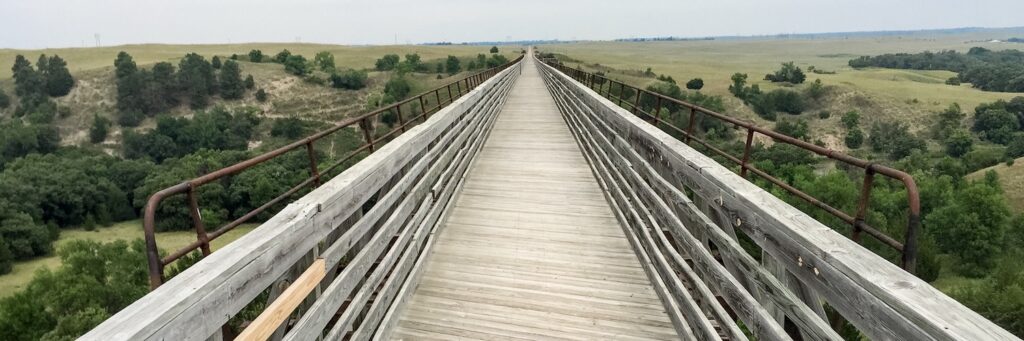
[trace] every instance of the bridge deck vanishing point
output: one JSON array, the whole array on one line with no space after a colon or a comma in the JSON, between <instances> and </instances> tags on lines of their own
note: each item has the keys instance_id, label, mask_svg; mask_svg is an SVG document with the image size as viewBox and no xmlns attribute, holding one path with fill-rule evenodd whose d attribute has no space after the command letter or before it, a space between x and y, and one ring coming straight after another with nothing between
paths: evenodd
<instances>
[{"instance_id":1,"label":"bridge deck vanishing point","mask_svg":"<svg viewBox=\"0 0 1024 341\"><path fill-rule=\"evenodd\" d=\"M423 276L392 337L396 339L448 339L452 338L501 339L581 338L590 339L678 339L662 304L624 234L587 163L530 58L526 64L479 155L472 166L425 267Z\"/></svg>"}]
</instances>

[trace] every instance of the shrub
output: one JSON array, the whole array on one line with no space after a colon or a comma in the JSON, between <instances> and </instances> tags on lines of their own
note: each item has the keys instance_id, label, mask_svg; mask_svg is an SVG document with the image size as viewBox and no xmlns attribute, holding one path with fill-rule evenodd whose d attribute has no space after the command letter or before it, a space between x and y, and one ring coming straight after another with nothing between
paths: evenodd
<instances>
[{"instance_id":1,"label":"shrub","mask_svg":"<svg viewBox=\"0 0 1024 341\"><path fill-rule=\"evenodd\" d=\"M445 63L445 71L450 74L455 74L461 71L460 61L457 57L449 55Z\"/></svg>"},{"instance_id":2,"label":"shrub","mask_svg":"<svg viewBox=\"0 0 1024 341\"><path fill-rule=\"evenodd\" d=\"M306 129L306 124L300 119L293 117L287 117L289 118L275 119L273 122L271 130L271 136L278 137L282 137L293 140L305 135Z\"/></svg>"},{"instance_id":3,"label":"shrub","mask_svg":"<svg viewBox=\"0 0 1024 341\"><path fill-rule=\"evenodd\" d=\"M307 61L303 56L299 55L289 55L284 62L285 68L286 71L295 75L304 75L310 72Z\"/></svg>"},{"instance_id":4,"label":"shrub","mask_svg":"<svg viewBox=\"0 0 1024 341\"><path fill-rule=\"evenodd\" d=\"M291 52L289 50L285 49L280 52L274 57L274 61L278 63L285 63L290 56L291 56Z\"/></svg>"},{"instance_id":5,"label":"shrub","mask_svg":"<svg viewBox=\"0 0 1024 341\"><path fill-rule=\"evenodd\" d=\"M788 82L794 84L799 84L804 82L806 78L805 75L799 67L795 66L793 62L786 62L788 63L783 63L781 68L773 74L766 75L764 79L773 82Z\"/></svg>"},{"instance_id":6,"label":"shrub","mask_svg":"<svg viewBox=\"0 0 1024 341\"><path fill-rule=\"evenodd\" d=\"M1 88L0 91L0 109L5 109L9 107L10 105L10 98Z\"/></svg>"},{"instance_id":7,"label":"shrub","mask_svg":"<svg viewBox=\"0 0 1024 341\"><path fill-rule=\"evenodd\" d=\"M874 151L888 153L889 159L898 160L910 155L913 150L927 151L925 141L910 134L907 125L899 122L895 123L883 123L877 122L872 125L868 141Z\"/></svg>"},{"instance_id":8,"label":"shrub","mask_svg":"<svg viewBox=\"0 0 1024 341\"><path fill-rule=\"evenodd\" d=\"M844 139L844 142L847 147L851 149L857 149L861 147L864 140L864 136L862 130L858 128L855 128L849 131Z\"/></svg>"},{"instance_id":9,"label":"shrub","mask_svg":"<svg viewBox=\"0 0 1024 341\"><path fill-rule=\"evenodd\" d=\"M379 71L387 71L395 69L400 61L400 57L396 54L388 54L377 60L375 64L375 68Z\"/></svg>"},{"instance_id":10,"label":"shrub","mask_svg":"<svg viewBox=\"0 0 1024 341\"><path fill-rule=\"evenodd\" d=\"M490 53L494 54L499 52L498 48L496 46L492 46L489 51Z\"/></svg>"},{"instance_id":11,"label":"shrub","mask_svg":"<svg viewBox=\"0 0 1024 341\"><path fill-rule=\"evenodd\" d=\"M695 78L693 79L692 79L686 83L686 88L689 89L694 90L698 90L702 89L704 85L704 81L700 78Z\"/></svg>"},{"instance_id":12,"label":"shrub","mask_svg":"<svg viewBox=\"0 0 1024 341\"><path fill-rule=\"evenodd\" d=\"M806 141L809 136L809 130L807 120L797 119L795 120L782 120L777 122L773 130L782 134L783 134Z\"/></svg>"},{"instance_id":13,"label":"shrub","mask_svg":"<svg viewBox=\"0 0 1024 341\"><path fill-rule=\"evenodd\" d=\"M388 104L400 101L406 98L411 90L411 86L408 80L402 77L391 78L385 85L384 94L382 101L384 104Z\"/></svg>"},{"instance_id":14,"label":"shrub","mask_svg":"<svg viewBox=\"0 0 1024 341\"><path fill-rule=\"evenodd\" d=\"M826 119L830 118L831 114L829 111L825 110L824 110L820 112L819 111L818 117L821 119Z\"/></svg>"},{"instance_id":15,"label":"shrub","mask_svg":"<svg viewBox=\"0 0 1024 341\"><path fill-rule=\"evenodd\" d=\"M957 76L955 76L950 78L945 81L945 84L950 85L957 86L961 85L961 82L959 77Z\"/></svg>"},{"instance_id":16,"label":"shrub","mask_svg":"<svg viewBox=\"0 0 1024 341\"><path fill-rule=\"evenodd\" d=\"M255 98L260 102L264 102L268 99L268 95L263 88L257 90L255 94Z\"/></svg>"},{"instance_id":17,"label":"shrub","mask_svg":"<svg viewBox=\"0 0 1024 341\"><path fill-rule=\"evenodd\" d=\"M856 111L849 111L842 116L841 121L844 127L848 129L852 129L856 128L859 124L860 114Z\"/></svg>"},{"instance_id":18,"label":"shrub","mask_svg":"<svg viewBox=\"0 0 1024 341\"><path fill-rule=\"evenodd\" d=\"M957 130L951 134L945 141L947 155L954 157L960 157L971 151L973 146L973 138L967 131L961 130Z\"/></svg>"},{"instance_id":19,"label":"shrub","mask_svg":"<svg viewBox=\"0 0 1024 341\"><path fill-rule=\"evenodd\" d=\"M220 58L218 57L220 56L214 56L211 61L211 66L215 69L219 69L222 67L222 63Z\"/></svg>"},{"instance_id":20,"label":"shrub","mask_svg":"<svg viewBox=\"0 0 1024 341\"><path fill-rule=\"evenodd\" d=\"M244 83L245 88L250 90L254 88L255 84L253 76L250 74L245 78Z\"/></svg>"},{"instance_id":21,"label":"shrub","mask_svg":"<svg viewBox=\"0 0 1024 341\"><path fill-rule=\"evenodd\" d=\"M109 132L109 128L111 124L111 121L105 117L96 114L94 117L94 121L92 126L89 131L90 137L90 141L93 143L98 143L102 142L106 139Z\"/></svg>"},{"instance_id":22,"label":"shrub","mask_svg":"<svg viewBox=\"0 0 1024 341\"><path fill-rule=\"evenodd\" d=\"M366 71L356 70L347 70L343 72L332 74L330 80L333 87L343 89L356 90L364 88L368 77Z\"/></svg>"},{"instance_id":23,"label":"shrub","mask_svg":"<svg viewBox=\"0 0 1024 341\"><path fill-rule=\"evenodd\" d=\"M249 60L251 62L258 63L262 62L263 58L263 54L261 50L256 49L252 49L248 54Z\"/></svg>"}]
</instances>

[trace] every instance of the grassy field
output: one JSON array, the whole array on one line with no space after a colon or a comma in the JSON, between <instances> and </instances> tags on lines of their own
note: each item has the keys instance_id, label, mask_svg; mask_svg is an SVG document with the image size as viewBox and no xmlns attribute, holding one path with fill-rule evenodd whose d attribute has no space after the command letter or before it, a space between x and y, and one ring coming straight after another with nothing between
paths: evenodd
<instances>
[{"instance_id":1,"label":"grassy field","mask_svg":"<svg viewBox=\"0 0 1024 341\"><path fill-rule=\"evenodd\" d=\"M60 237L54 244L55 250L73 240L90 240L102 242L108 242L118 240L130 240L143 238L143 234L140 220L134 220L114 224L113 226L99 228L94 231L87 231L80 229L62 230ZM61 265L61 261L57 255L53 255L15 263L12 273L0 276L0 297L5 297L21 290L32 278L36 271L45 267L53 270ZM185 246L195 240L195 233L191 231L158 232L157 237L158 246L162 249L169 252ZM212 242L212 248L216 250L233 241L255 228L256 224L247 224L238 227Z\"/></svg>"},{"instance_id":2,"label":"grassy field","mask_svg":"<svg viewBox=\"0 0 1024 341\"><path fill-rule=\"evenodd\" d=\"M966 84L959 86L944 85L944 81L955 74L951 72L879 69L854 70L847 65L849 60L858 56L888 53L951 50L965 51L976 46L994 49L1024 49L1024 44L983 42L989 40L1024 35L1024 28L970 33L874 37L802 39L762 38L661 42L601 42L543 45L541 51L561 53L588 64L598 64L622 70L644 70L650 66L655 73L672 76L681 85L691 78L702 78L705 83L704 92L725 98L728 114L768 125L728 92L731 75L738 72L748 74L748 81L770 91L777 86L761 78L779 68L781 63L792 61L806 71L810 66L836 74L807 74L808 83L819 79L836 93L828 103L823 103L803 115L814 118L819 110L828 110L834 114L827 120L810 119L812 131L825 135L835 133L839 123L839 114L854 109L860 110L865 123L896 120L908 123L919 132L936 121L934 113L955 102L970 113L980 103L1020 96L1024 94L986 92L975 89ZM644 84L654 82L652 78L631 77L623 75L613 75L632 84ZM841 144L833 145L829 147L843 148Z\"/></svg>"}]
</instances>

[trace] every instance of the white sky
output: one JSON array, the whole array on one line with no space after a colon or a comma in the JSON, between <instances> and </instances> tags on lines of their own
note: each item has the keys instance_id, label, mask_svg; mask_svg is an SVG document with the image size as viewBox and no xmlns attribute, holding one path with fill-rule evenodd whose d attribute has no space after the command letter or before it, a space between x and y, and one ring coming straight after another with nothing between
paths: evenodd
<instances>
[{"instance_id":1,"label":"white sky","mask_svg":"<svg viewBox=\"0 0 1024 341\"><path fill-rule=\"evenodd\" d=\"M103 45L155 43L291 42L295 41L342 44L392 44L397 39L399 43L490 41L537 39L608 39L647 36L701 37L706 36L889 30L910 30L935 28L1024 26L1024 0L633 0L600 1L570 0L387 0L367 1L345 0L207 0L0 0L0 48L33 48L93 46L95 34L99 34Z\"/></svg>"}]
</instances>

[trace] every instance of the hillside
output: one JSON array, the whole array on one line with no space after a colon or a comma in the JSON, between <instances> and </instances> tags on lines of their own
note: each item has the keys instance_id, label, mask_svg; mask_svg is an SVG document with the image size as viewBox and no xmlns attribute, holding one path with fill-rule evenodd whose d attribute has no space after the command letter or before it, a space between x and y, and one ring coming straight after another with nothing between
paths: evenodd
<instances>
[{"instance_id":1,"label":"hillside","mask_svg":"<svg viewBox=\"0 0 1024 341\"><path fill-rule=\"evenodd\" d=\"M988 171L995 171L999 177L999 181L1004 193L1006 200L1014 212L1024 212L1024 158L1019 158L1014 160L1012 166L1005 163L1001 163L997 165L982 169L967 175L966 178L970 180L976 180L983 179L985 175Z\"/></svg>"},{"instance_id":2,"label":"hillside","mask_svg":"<svg viewBox=\"0 0 1024 341\"><path fill-rule=\"evenodd\" d=\"M25 55L32 62L39 54L58 55L65 59L76 80L75 86L67 96L54 98L55 103L70 109L71 115L57 118L55 122L59 130L63 145L80 145L88 141L88 130L95 114L116 120L116 84L113 62L118 52L127 51L141 68L150 68L154 63L166 61L176 65L185 53L196 52L209 59L216 55L225 60L233 54L245 55L251 49L259 49L271 55L285 49L305 56L309 61L318 52L325 51L333 53L338 69L373 69L375 60L386 54L418 53L425 63L435 63L451 54L467 60L479 53L485 53L487 48L479 46L390 46L358 47L312 44L236 44L232 45L135 45L111 47L28 50L0 49L0 63L9 64L17 54ZM227 101L214 96L208 107L254 107L260 110L261 116L270 118L295 117L327 123L335 122L362 110L369 94L382 92L384 84L390 76L391 72L369 72L367 87L357 91L337 89L305 80L301 77L286 72L281 64L239 61L242 75L252 75L258 88L264 89L269 95L268 102L258 102L250 91L240 100ZM456 79L469 72L437 79L431 69L430 73L415 73L411 75L415 93ZM1 67L0 72L0 89L13 96L14 90L10 67ZM121 128L115 124L103 146L114 152L120 142ZM182 104L168 112L171 116L189 116L194 111ZM155 126L155 119L149 118L140 125L141 130ZM322 80L328 79L328 74L317 71L312 75ZM509 48L503 53L508 56L517 54L519 49ZM0 111L0 120L9 115L13 108Z\"/></svg>"}]
</instances>

